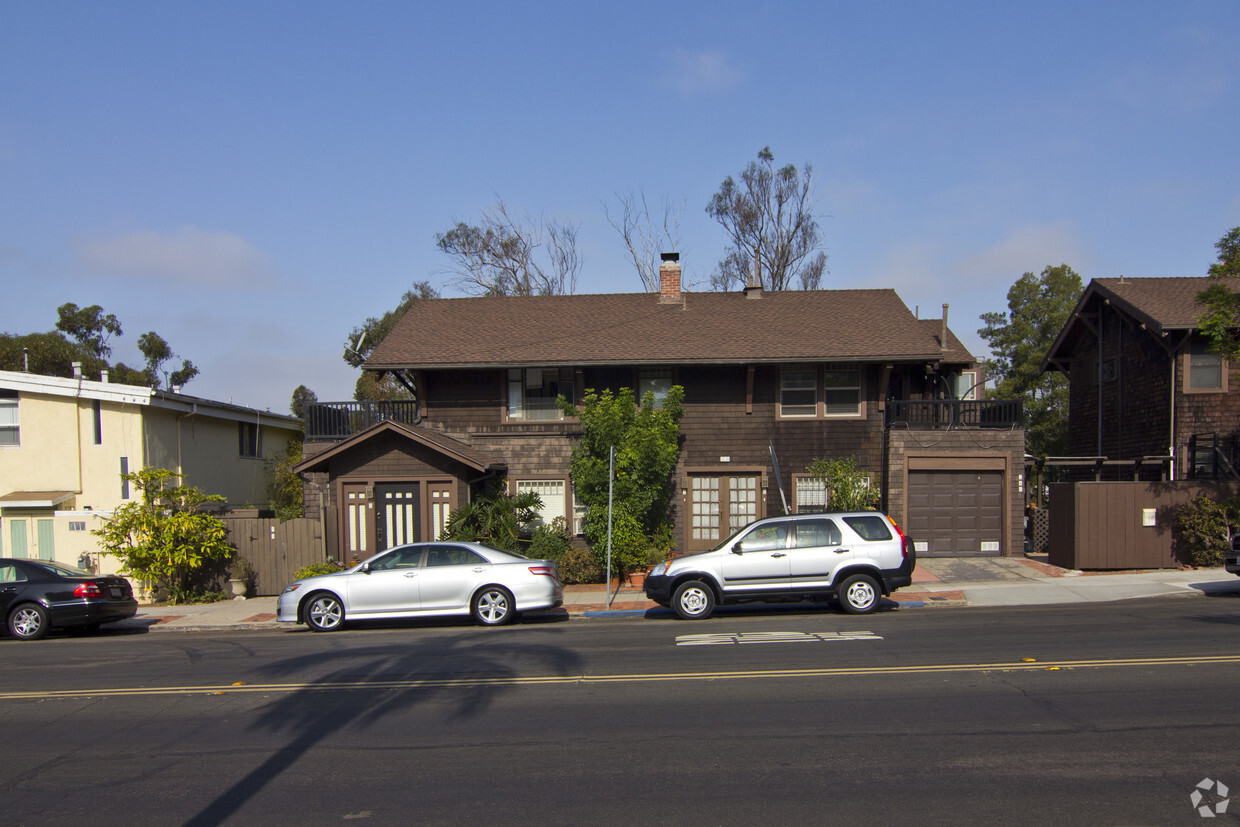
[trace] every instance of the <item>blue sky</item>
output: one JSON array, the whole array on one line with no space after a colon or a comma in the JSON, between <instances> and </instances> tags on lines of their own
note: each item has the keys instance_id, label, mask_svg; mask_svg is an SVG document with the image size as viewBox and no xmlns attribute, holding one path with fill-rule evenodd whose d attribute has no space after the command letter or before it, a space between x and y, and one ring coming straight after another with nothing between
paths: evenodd
<instances>
[{"instance_id":1,"label":"blue sky","mask_svg":"<svg viewBox=\"0 0 1240 827\"><path fill-rule=\"evenodd\" d=\"M1006 291L1022 273L1066 262L1083 276L1198 276L1215 260L1214 242L1240 222L1240 3L1230 0L1005 3L841 2L580 3L58 2L0 1L0 330L14 334L52 330L61 303L100 304L125 326L112 358L140 364L134 341L152 329L203 371L186 392L284 412L294 387L305 383L324 401L351 398L355 373L341 361L341 346L352 327L391 308L416 280L445 285L448 263L433 236L503 200L519 214L577 224L584 266L578 292L635 292L642 287L602 207L624 191L684 204L680 249L687 282L704 288L725 246L723 231L703 210L713 192L769 144L778 163L812 164L829 262L824 288L891 287L925 318L950 303L950 326L982 357L979 314L1006 309Z\"/></svg>"}]
</instances>

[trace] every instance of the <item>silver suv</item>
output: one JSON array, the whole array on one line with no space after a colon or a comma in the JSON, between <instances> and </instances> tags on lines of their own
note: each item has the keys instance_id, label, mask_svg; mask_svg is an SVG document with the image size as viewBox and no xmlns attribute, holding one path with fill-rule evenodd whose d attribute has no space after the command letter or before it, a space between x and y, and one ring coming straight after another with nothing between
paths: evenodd
<instances>
[{"instance_id":1,"label":"silver suv","mask_svg":"<svg viewBox=\"0 0 1240 827\"><path fill-rule=\"evenodd\" d=\"M682 619L706 619L717 605L753 601L837 600L841 610L851 614L872 613L878 606L882 596L910 584L916 558L911 544L890 516L877 512L855 512L798 515L761 519L746 526L712 550L680 557L656 566L645 579L645 596L664 607L672 607Z\"/></svg>"}]
</instances>

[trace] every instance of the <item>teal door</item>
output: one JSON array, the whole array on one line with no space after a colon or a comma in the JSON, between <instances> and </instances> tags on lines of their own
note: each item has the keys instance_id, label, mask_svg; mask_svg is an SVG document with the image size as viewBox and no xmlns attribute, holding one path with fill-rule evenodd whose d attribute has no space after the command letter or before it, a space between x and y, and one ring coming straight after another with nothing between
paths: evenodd
<instances>
[{"instance_id":1,"label":"teal door","mask_svg":"<svg viewBox=\"0 0 1240 827\"><path fill-rule=\"evenodd\" d=\"M10 519L9 523L10 529L10 556L16 558L27 558L27 520Z\"/></svg>"},{"instance_id":2,"label":"teal door","mask_svg":"<svg viewBox=\"0 0 1240 827\"><path fill-rule=\"evenodd\" d=\"M54 560L54 521L50 519L40 519L36 521L37 525L38 554L39 559L48 560Z\"/></svg>"}]
</instances>

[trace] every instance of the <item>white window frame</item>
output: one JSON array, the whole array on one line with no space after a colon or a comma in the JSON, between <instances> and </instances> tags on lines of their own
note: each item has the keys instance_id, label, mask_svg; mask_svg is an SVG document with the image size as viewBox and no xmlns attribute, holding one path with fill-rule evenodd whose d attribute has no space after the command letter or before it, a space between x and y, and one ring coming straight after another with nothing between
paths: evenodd
<instances>
[{"instance_id":1,"label":"white window frame","mask_svg":"<svg viewBox=\"0 0 1240 827\"><path fill-rule=\"evenodd\" d=\"M566 527L569 527L568 496L569 487L567 481L561 478L527 478L512 480L513 492L518 494L527 491L533 491L538 494L542 502L542 506L539 510L539 522L549 526L557 517L564 520Z\"/></svg>"},{"instance_id":2,"label":"white window frame","mask_svg":"<svg viewBox=\"0 0 1240 827\"><path fill-rule=\"evenodd\" d=\"M964 370L957 378L956 397L960 400L975 400L979 398L978 394L979 388L978 384L980 371L975 369L973 370Z\"/></svg>"},{"instance_id":3,"label":"white window frame","mask_svg":"<svg viewBox=\"0 0 1240 827\"><path fill-rule=\"evenodd\" d=\"M20 437L20 401L18 396L15 394L11 396L0 396L0 448L19 448L21 444Z\"/></svg>"},{"instance_id":4,"label":"white window frame","mask_svg":"<svg viewBox=\"0 0 1240 827\"><path fill-rule=\"evenodd\" d=\"M828 495L826 483L824 479L807 475L793 475L795 513L822 513L827 511Z\"/></svg>"}]
</instances>

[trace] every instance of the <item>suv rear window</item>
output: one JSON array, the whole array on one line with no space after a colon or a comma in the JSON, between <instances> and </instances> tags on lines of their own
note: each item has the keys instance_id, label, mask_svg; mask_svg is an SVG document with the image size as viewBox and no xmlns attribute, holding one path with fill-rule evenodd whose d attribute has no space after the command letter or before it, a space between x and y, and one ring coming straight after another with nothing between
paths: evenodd
<instances>
[{"instance_id":1,"label":"suv rear window","mask_svg":"<svg viewBox=\"0 0 1240 827\"><path fill-rule=\"evenodd\" d=\"M892 535L885 520L881 516L875 515L843 517L844 522L866 541L884 541L892 539Z\"/></svg>"}]
</instances>

